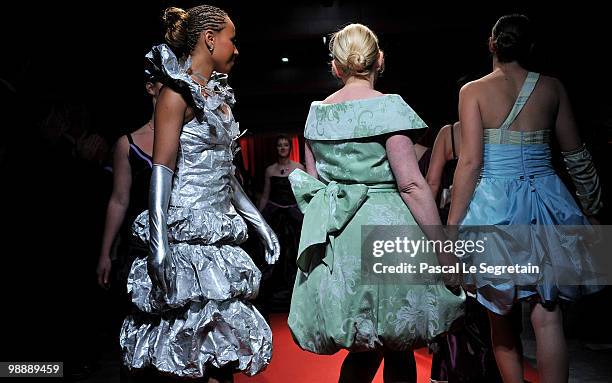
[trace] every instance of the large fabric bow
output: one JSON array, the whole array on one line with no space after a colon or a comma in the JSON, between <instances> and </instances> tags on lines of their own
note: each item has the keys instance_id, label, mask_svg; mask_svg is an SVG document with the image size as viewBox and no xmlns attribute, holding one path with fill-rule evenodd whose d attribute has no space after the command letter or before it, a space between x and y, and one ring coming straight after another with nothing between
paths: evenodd
<instances>
[{"instance_id":1,"label":"large fabric bow","mask_svg":"<svg viewBox=\"0 0 612 383\"><path fill-rule=\"evenodd\" d=\"M333 247L334 239L350 220L367 198L368 188L365 184L342 184L331 180L327 185L301 170L297 169L290 174L289 179L299 207L304 215L303 226L298 250L297 265L304 272L310 272L311 263L320 260L333 272ZM326 252L327 245L331 246L330 251Z\"/></svg>"}]
</instances>

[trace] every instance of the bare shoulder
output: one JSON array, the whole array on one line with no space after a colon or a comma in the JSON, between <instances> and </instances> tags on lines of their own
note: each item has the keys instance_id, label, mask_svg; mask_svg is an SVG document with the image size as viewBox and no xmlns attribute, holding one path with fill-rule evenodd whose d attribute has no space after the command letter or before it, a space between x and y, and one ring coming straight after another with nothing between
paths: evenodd
<instances>
[{"instance_id":1,"label":"bare shoulder","mask_svg":"<svg viewBox=\"0 0 612 383\"><path fill-rule=\"evenodd\" d=\"M450 130L451 126L452 125L448 124L441 127L437 134L434 145L444 145L447 139L450 138Z\"/></svg>"},{"instance_id":2,"label":"bare shoulder","mask_svg":"<svg viewBox=\"0 0 612 383\"><path fill-rule=\"evenodd\" d=\"M492 79L485 77L469 82L462 86L459 93L461 97L474 96L483 91L490 83Z\"/></svg>"},{"instance_id":3,"label":"bare shoulder","mask_svg":"<svg viewBox=\"0 0 612 383\"><path fill-rule=\"evenodd\" d=\"M295 170L296 168L298 169L305 170L304 166L300 163L299 162L291 161L293 166L292 166Z\"/></svg>"},{"instance_id":4,"label":"bare shoulder","mask_svg":"<svg viewBox=\"0 0 612 383\"><path fill-rule=\"evenodd\" d=\"M339 102L340 98L340 91L342 90L338 90L327 97L322 101L323 104L327 104Z\"/></svg>"},{"instance_id":5,"label":"bare shoulder","mask_svg":"<svg viewBox=\"0 0 612 383\"><path fill-rule=\"evenodd\" d=\"M450 132L451 124L446 124L448 125L444 125L440 130L438 134L438 136L442 136L445 135L450 134Z\"/></svg>"},{"instance_id":6,"label":"bare shoulder","mask_svg":"<svg viewBox=\"0 0 612 383\"><path fill-rule=\"evenodd\" d=\"M127 158L129 155L129 147L130 145L126 135L124 135L118 138L113 149L113 157L115 161L119 159Z\"/></svg>"},{"instance_id":7,"label":"bare shoulder","mask_svg":"<svg viewBox=\"0 0 612 383\"><path fill-rule=\"evenodd\" d=\"M546 86L561 86L562 84L560 80L555 77L546 75L540 75L538 82L539 82Z\"/></svg>"},{"instance_id":8,"label":"bare shoulder","mask_svg":"<svg viewBox=\"0 0 612 383\"><path fill-rule=\"evenodd\" d=\"M565 93L565 90L561 81L554 77L544 75L540 75L534 92L537 96L540 102L545 102L546 105L553 107L558 104L561 99Z\"/></svg>"},{"instance_id":9,"label":"bare shoulder","mask_svg":"<svg viewBox=\"0 0 612 383\"><path fill-rule=\"evenodd\" d=\"M541 75L538 81L538 85L539 85L541 89L545 90L552 93L553 92L557 94L565 92L565 88L560 80L556 78L551 76Z\"/></svg>"},{"instance_id":10,"label":"bare shoulder","mask_svg":"<svg viewBox=\"0 0 612 383\"><path fill-rule=\"evenodd\" d=\"M157 105L162 105L170 107L182 107L186 108L187 104L182 95L172 89L168 87L163 87L160 93L158 98Z\"/></svg>"},{"instance_id":11,"label":"bare shoulder","mask_svg":"<svg viewBox=\"0 0 612 383\"><path fill-rule=\"evenodd\" d=\"M127 135L122 135L117 141L115 147L115 151L120 152L127 152L129 149L129 145L130 145L128 140Z\"/></svg>"},{"instance_id":12,"label":"bare shoulder","mask_svg":"<svg viewBox=\"0 0 612 383\"><path fill-rule=\"evenodd\" d=\"M265 175L268 176L272 174L274 170L274 166L276 165L272 164L268 166L267 166L265 171Z\"/></svg>"},{"instance_id":13,"label":"bare shoulder","mask_svg":"<svg viewBox=\"0 0 612 383\"><path fill-rule=\"evenodd\" d=\"M149 125L149 122L138 129L131 133L133 137L136 136L146 136L153 133L153 131Z\"/></svg>"}]
</instances>

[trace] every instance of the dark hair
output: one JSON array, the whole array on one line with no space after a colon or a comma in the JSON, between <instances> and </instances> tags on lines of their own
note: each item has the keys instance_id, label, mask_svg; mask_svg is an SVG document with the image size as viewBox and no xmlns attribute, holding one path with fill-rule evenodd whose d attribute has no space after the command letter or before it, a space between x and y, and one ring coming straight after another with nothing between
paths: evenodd
<instances>
[{"instance_id":1,"label":"dark hair","mask_svg":"<svg viewBox=\"0 0 612 383\"><path fill-rule=\"evenodd\" d=\"M168 45L180 56L189 55L193 50L197 44L201 33L206 30L221 31L225 26L226 20L228 17L227 13L221 9L210 5L201 5L185 10L175 7L170 7L165 10L162 19L166 30L165 39Z\"/></svg>"},{"instance_id":2,"label":"dark hair","mask_svg":"<svg viewBox=\"0 0 612 383\"><path fill-rule=\"evenodd\" d=\"M534 41L533 36L533 32L530 20L526 16L518 14L501 16L492 29L492 35L495 54L500 62L504 63L508 62L517 61L522 62L529 58Z\"/></svg>"},{"instance_id":3,"label":"dark hair","mask_svg":"<svg viewBox=\"0 0 612 383\"><path fill-rule=\"evenodd\" d=\"M155 72L147 68L145 68L143 79L145 84L150 83L154 84L159 81L161 80L161 74Z\"/></svg>"},{"instance_id":4,"label":"dark hair","mask_svg":"<svg viewBox=\"0 0 612 383\"><path fill-rule=\"evenodd\" d=\"M289 144L289 149L291 152L292 148L292 142L290 138L287 135L281 134L277 136L275 142L277 146L280 140L286 140Z\"/></svg>"}]
</instances>

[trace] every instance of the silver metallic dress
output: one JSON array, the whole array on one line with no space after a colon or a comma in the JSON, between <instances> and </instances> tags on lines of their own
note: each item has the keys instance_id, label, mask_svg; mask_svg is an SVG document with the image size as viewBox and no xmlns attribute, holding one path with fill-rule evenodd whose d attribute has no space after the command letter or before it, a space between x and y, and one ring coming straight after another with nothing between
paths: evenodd
<instances>
[{"instance_id":1,"label":"silver metallic dress","mask_svg":"<svg viewBox=\"0 0 612 383\"><path fill-rule=\"evenodd\" d=\"M125 319L120 336L124 364L131 369L153 367L161 372L183 377L197 378L205 375L209 366L220 368L229 366L248 375L253 375L263 370L270 362L272 350L272 336L270 328L258 311L246 301L257 296L261 274L249 256L238 245L247 238L247 228L245 222L232 206L229 177L233 170L232 166L234 141L240 131L231 113L225 115L221 105L233 105L234 97L224 75L214 73L204 89L208 97L203 97L199 86L186 72L191 60L180 61L166 45L158 45L146 57L164 76L162 82L180 92L196 113L196 118L183 126L167 221L169 245L171 252L171 268L167 295L153 285L147 271L147 258L135 259L129 275L127 289L137 310ZM134 222L133 229L135 235L145 242L149 239L148 211L144 211Z\"/></svg>"}]
</instances>

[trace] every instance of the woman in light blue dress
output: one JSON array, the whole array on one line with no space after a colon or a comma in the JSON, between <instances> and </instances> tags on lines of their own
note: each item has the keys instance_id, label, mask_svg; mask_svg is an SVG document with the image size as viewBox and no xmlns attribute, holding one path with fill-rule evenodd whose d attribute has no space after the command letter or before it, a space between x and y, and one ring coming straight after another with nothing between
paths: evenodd
<instances>
[{"instance_id":1,"label":"woman in light blue dress","mask_svg":"<svg viewBox=\"0 0 612 383\"><path fill-rule=\"evenodd\" d=\"M494 27L488 45L493 55L493 72L467 85L460 90L459 109L462 132L462 152L454 178L452 202L448 223L452 225L507 225L509 232L523 225L531 230L528 237L522 237L510 246L507 240L493 242L494 251L473 258L477 264L482 261L545 265L544 270L529 283L507 274L495 277L485 274L475 274L479 302L489 309L494 351L504 382L523 382L520 341L507 314L518 300L529 299L533 304L531 318L536 337L538 366L541 382L560 382L568 380L568 365L559 300L573 300L589 290L583 286L561 284L557 278L561 270L579 275L591 267L587 258L582 256L588 247L588 241L578 236L568 243L561 244L555 236L545 235L566 225L589 225L589 219L601 209L599 181L589 153L581 142L564 87L557 79L527 71L522 64L532 48L532 34L529 20L521 14L501 17ZM582 209L576 203L553 169L551 162L550 137L554 134L558 140L566 165L575 185Z\"/></svg>"}]
</instances>

